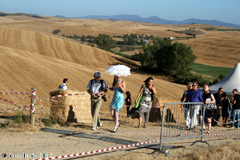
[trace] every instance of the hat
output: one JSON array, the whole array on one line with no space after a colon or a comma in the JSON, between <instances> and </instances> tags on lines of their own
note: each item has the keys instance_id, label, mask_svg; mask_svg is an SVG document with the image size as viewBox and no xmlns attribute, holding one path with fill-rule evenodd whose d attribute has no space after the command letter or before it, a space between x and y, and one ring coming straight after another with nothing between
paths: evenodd
<instances>
[{"instance_id":1,"label":"hat","mask_svg":"<svg viewBox=\"0 0 240 160\"><path fill-rule=\"evenodd\" d=\"M97 70L94 74L95 77L101 77L99 70L98 72Z\"/></svg>"}]
</instances>

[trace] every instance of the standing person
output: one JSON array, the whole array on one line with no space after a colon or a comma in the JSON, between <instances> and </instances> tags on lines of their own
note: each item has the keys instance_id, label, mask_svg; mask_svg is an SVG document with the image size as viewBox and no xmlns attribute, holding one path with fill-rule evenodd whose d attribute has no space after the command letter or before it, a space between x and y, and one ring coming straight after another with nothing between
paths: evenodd
<instances>
[{"instance_id":1,"label":"standing person","mask_svg":"<svg viewBox=\"0 0 240 160\"><path fill-rule=\"evenodd\" d=\"M94 74L94 79L90 80L87 87L87 91L91 96L91 105L92 123L92 129L95 130L99 128L102 124L100 121L99 115L99 111L102 104L102 94L106 93L107 91L107 87L105 81L100 79L101 76L99 71L96 71Z\"/></svg>"},{"instance_id":2,"label":"standing person","mask_svg":"<svg viewBox=\"0 0 240 160\"><path fill-rule=\"evenodd\" d=\"M143 93L142 96L141 101L139 105L139 109L135 112L139 114L139 128L141 127L141 123L143 120L144 124L144 127L147 128L147 124L149 117L150 112L152 105L152 95L158 94L157 93L155 86L153 84L153 79L151 76L144 81L145 83L145 85L142 85L140 89L139 93L136 99L135 103L137 103L138 98L140 98L141 93Z\"/></svg>"},{"instance_id":3,"label":"standing person","mask_svg":"<svg viewBox=\"0 0 240 160\"><path fill-rule=\"evenodd\" d=\"M115 91L113 96L112 101L109 108L110 108L110 113L115 123L115 126L113 130L114 133L117 132L119 125L120 127L119 120L119 113L122 108L122 107L124 103L124 97L123 93L126 92L126 85L125 81L121 80L120 77L116 76L114 76L114 78L113 83L111 88L110 89L108 84L108 88L113 91Z\"/></svg>"},{"instance_id":4,"label":"standing person","mask_svg":"<svg viewBox=\"0 0 240 160\"><path fill-rule=\"evenodd\" d=\"M129 91L126 92L127 98L124 100L126 101L125 105L126 103L127 113L127 118L129 118L129 111L131 104L131 95Z\"/></svg>"},{"instance_id":5,"label":"standing person","mask_svg":"<svg viewBox=\"0 0 240 160\"><path fill-rule=\"evenodd\" d=\"M213 103L215 103L215 99L213 94L209 92L209 86L206 84L204 84L203 89L204 91L203 96L203 100L204 104ZM213 110L205 110L205 117L207 118L208 124L208 134L210 133L211 127L211 119ZM200 119L201 123L204 123L203 117L200 114ZM204 131L205 129L205 124L204 126Z\"/></svg>"},{"instance_id":6,"label":"standing person","mask_svg":"<svg viewBox=\"0 0 240 160\"><path fill-rule=\"evenodd\" d=\"M214 96L216 103L217 107L214 111L213 119L216 120L211 123L213 123L212 126L219 126L217 123L216 121L220 121L219 120L220 116L220 111L219 107L221 104L221 94L223 93L223 89L221 86L218 90L218 92L214 94Z\"/></svg>"},{"instance_id":7,"label":"standing person","mask_svg":"<svg viewBox=\"0 0 240 160\"><path fill-rule=\"evenodd\" d=\"M233 108L232 106L233 112L232 110L233 121L237 120L239 120L240 119L240 95L238 94L238 90L236 89L234 89L232 93L234 94ZM237 121L237 129L238 127L239 129L240 125L239 121ZM231 128L234 128L235 122L233 122ZM237 119L236 118L237 116Z\"/></svg>"},{"instance_id":8,"label":"standing person","mask_svg":"<svg viewBox=\"0 0 240 160\"><path fill-rule=\"evenodd\" d=\"M63 80L63 84L59 85L58 89L61 90L67 90L67 85L69 82L67 78L64 78Z\"/></svg>"},{"instance_id":9,"label":"standing person","mask_svg":"<svg viewBox=\"0 0 240 160\"><path fill-rule=\"evenodd\" d=\"M184 113L185 121L185 125L187 129L190 128L191 119L190 118L190 109L189 105L184 105ZM181 99L182 102L186 96L188 92L188 91L192 89L192 82L189 82L187 88L187 90L185 90ZM186 102L189 102L188 98L187 97Z\"/></svg>"},{"instance_id":10,"label":"standing person","mask_svg":"<svg viewBox=\"0 0 240 160\"><path fill-rule=\"evenodd\" d=\"M224 92L223 91L222 98L222 113L223 123L227 123L227 121L229 117L230 109L230 102L229 98L228 98L226 93ZM224 127L226 127L226 124L223 124Z\"/></svg>"},{"instance_id":11,"label":"standing person","mask_svg":"<svg viewBox=\"0 0 240 160\"><path fill-rule=\"evenodd\" d=\"M202 96L202 92L198 89L198 84L197 82L193 82L192 89L190 90L189 91L183 101L181 102L185 103L188 97L189 102L202 102L203 100ZM193 106L189 106L191 107L190 114L191 122L191 126L189 126L193 129L198 125L198 121L197 114L199 114L200 105L191 105ZM183 106L182 104L181 107Z\"/></svg>"}]
</instances>

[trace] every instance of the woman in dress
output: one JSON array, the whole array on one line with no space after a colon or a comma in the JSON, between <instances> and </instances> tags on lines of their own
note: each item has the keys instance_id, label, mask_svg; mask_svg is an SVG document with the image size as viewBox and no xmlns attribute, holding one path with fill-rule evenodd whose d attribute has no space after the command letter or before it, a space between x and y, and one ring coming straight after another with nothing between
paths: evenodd
<instances>
[{"instance_id":1,"label":"woman in dress","mask_svg":"<svg viewBox=\"0 0 240 160\"><path fill-rule=\"evenodd\" d=\"M129 91L126 92L127 98L124 100L126 101L125 105L126 103L127 113L127 118L129 118L129 111L131 104L131 95Z\"/></svg>"},{"instance_id":2,"label":"woman in dress","mask_svg":"<svg viewBox=\"0 0 240 160\"><path fill-rule=\"evenodd\" d=\"M114 80L111 88L110 89L108 84L108 87L109 89L115 91L113 96L112 101L109 108L110 108L110 113L115 123L115 126L113 132L115 132L119 129L118 128L120 125L118 121L119 119L119 113L122 108L122 107L124 103L124 96L123 94L126 90L126 85L125 81L121 80L120 77L116 76L114 76Z\"/></svg>"},{"instance_id":3,"label":"woman in dress","mask_svg":"<svg viewBox=\"0 0 240 160\"><path fill-rule=\"evenodd\" d=\"M209 92L209 86L206 84L204 84L203 89L204 90L203 97L203 103L206 104L211 103L215 103L215 100L214 95ZM210 133L211 127L211 119L213 110L205 110L205 118L207 118L208 124L208 133ZM201 122L204 123L202 119L202 116L200 116ZM204 124L204 128L205 130L205 126Z\"/></svg>"},{"instance_id":4,"label":"woman in dress","mask_svg":"<svg viewBox=\"0 0 240 160\"><path fill-rule=\"evenodd\" d=\"M226 93L225 92L221 95L223 100L222 101L222 111L223 123L227 123L228 117L229 117L230 107L230 103L229 98L228 98ZM224 127L226 127L226 124L223 124Z\"/></svg>"},{"instance_id":5,"label":"woman in dress","mask_svg":"<svg viewBox=\"0 0 240 160\"><path fill-rule=\"evenodd\" d=\"M139 109L135 112L139 114L139 128L141 127L141 123L143 120L144 124L144 127L147 128L147 124L149 117L150 112L152 105L152 95L155 94L153 95L157 94L155 86L153 84L153 79L151 76L144 81L145 83L146 84L141 86L143 87L141 87L138 95L136 99L135 103L137 103L138 98L141 98L141 103L140 101ZM143 93L142 96L142 98L140 97L141 93Z\"/></svg>"}]
</instances>

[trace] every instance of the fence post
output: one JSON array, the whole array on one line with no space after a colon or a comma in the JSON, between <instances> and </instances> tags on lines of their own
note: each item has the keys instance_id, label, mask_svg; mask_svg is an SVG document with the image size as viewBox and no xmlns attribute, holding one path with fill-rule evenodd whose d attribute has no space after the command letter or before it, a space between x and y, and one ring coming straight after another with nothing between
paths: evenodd
<instances>
[{"instance_id":1,"label":"fence post","mask_svg":"<svg viewBox=\"0 0 240 160\"><path fill-rule=\"evenodd\" d=\"M30 111L30 121L32 126L34 126L35 122L35 100L36 92L36 88L31 88L31 96Z\"/></svg>"}]
</instances>

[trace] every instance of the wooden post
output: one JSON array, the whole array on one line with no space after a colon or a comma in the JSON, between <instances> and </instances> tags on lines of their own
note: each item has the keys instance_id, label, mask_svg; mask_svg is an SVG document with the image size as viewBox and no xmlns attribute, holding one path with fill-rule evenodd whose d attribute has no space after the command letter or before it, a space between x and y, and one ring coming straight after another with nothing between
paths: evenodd
<instances>
[{"instance_id":1,"label":"wooden post","mask_svg":"<svg viewBox=\"0 0 240 160\"><path fill-rule=\"evenodd\" d=\"M36 92L36 88L31 88L31 102L30 107L31 111L30 112L30 121L32 126L36 125L35 124L35 102Z\"/></svg>"}]
</instances>

